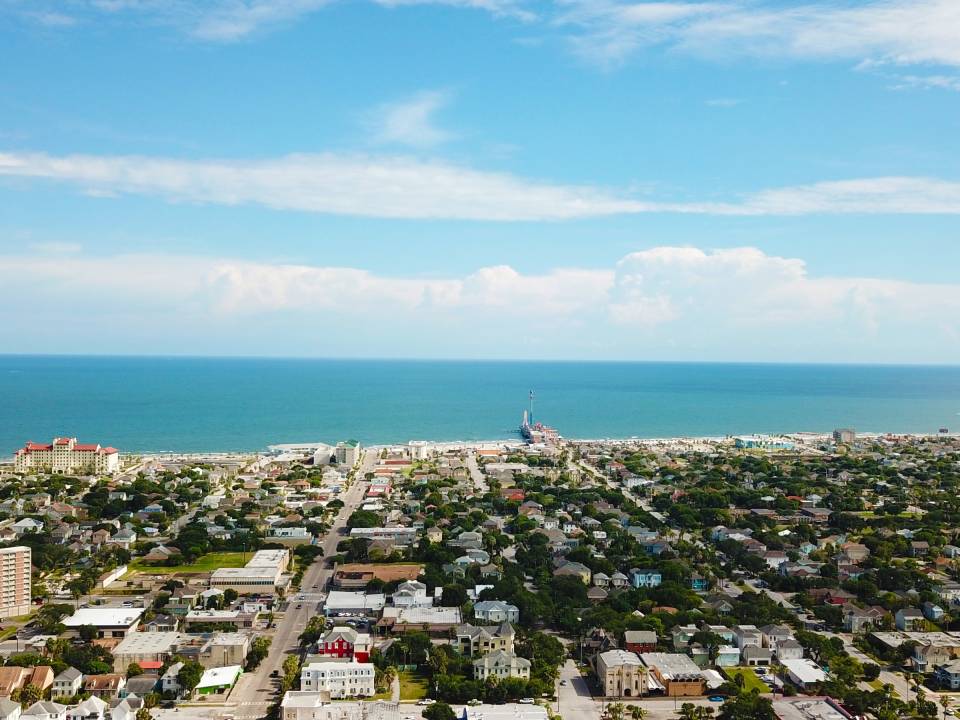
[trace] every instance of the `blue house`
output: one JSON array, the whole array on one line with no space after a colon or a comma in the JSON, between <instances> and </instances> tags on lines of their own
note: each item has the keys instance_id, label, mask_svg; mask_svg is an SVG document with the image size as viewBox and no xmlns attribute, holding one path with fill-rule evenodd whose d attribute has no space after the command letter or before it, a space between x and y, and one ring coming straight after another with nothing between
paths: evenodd
<instances>
[{"instance_id":1,"label":"blue house","mask_svg":"<svg viewBox=\"0 0 960 720\"><path fill-rule=\"evenodd\" d=\"M633 587L638 588L650 588L659 586L663 580L660 571L651 569L643 569L633 568L630 572L630 577Z\"/></svg>"},{"instance_id":2,"label":"blue house","mask_svg":"<svg viewBox=\"0 0 960 720\"><path fill-rule=\"evenodd\" d=\"M710 586L709 578L704 577L697 573L694 573L691 577L689 583L691 589L697 592L703 592L708 590Z\"/></svg>"},{"instance_id":3,"label":"blue house","mask_svg":"<svg viewBox=\"0 0 960 720\"><path fill-rule=\"evenodd\" d=\"M938 621L944 616L944 611L940 606L930 602L924 602L921 606L921 610L925 618L932 621Z\"/></svg>"}]
</instances>

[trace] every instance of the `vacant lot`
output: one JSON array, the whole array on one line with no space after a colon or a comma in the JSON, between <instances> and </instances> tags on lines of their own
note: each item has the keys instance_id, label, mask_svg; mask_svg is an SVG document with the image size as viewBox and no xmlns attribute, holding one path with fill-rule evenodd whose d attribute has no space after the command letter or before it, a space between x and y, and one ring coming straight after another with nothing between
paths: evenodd
<instances>
[{"instance_id":1,"label":"vacant lot","mask_svg":"<svg viewBox=\"0 0 960 720\"><path fill-rule=\"evenodd\" d=\"M770 688L760 680L753 669L744 667L736 667L734 668L723 668L724 674L733 682L737 676L743 676L743 689L748 692L753 689L757 690L761 693L770 693Z\"/></svg>"},{"instance_id":2,"label":"vacant lot","mask_svg":"<svg viewBox=\"0 0 960 720\"><path fill-rule=\"evenodd\" d=\"M418 673L404 670L399 673L400 687L400 701L413 701L425 698L428 690L427 679Z\"/></svg>"},{"instance_id":3,"label":"vacant lot","mask_svg":"<svg viewBox=\"0 0 960 720\"><path fill-rule=\"evenodd\" d=\"M130 563L128 575L138 572L146 574L170 574L211 572L217 568L230 567L243 567L250 557L249 553L235 552L222 552L220 553L210 553L200 557L192 564L168 566L147 564L135 560Z\"/></svg>"}]
</instances>

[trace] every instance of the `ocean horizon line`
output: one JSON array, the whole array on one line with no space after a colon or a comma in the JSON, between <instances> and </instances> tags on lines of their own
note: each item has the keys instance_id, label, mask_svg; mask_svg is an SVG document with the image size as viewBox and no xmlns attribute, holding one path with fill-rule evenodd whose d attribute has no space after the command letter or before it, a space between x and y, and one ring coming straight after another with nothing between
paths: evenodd
<instances>
[{"instance_id":1,"label":"ocean horizon line","mask_svg":"<svg viewBox=\"0 0 960 720\"><path fill-rule=\"evenodd\" d=\"M51 359L183 360L250 361L366 362L429 363L485 363L510 364L652 365L755 366L809 367L923 368L960 368L960 363L924 362L878 362L854 361L714 360L670 359L512 358L455 357L361 356L260 355L170 354L138 353L56 353L0 352L0 358Z\"/></svg>"}]
</instances>

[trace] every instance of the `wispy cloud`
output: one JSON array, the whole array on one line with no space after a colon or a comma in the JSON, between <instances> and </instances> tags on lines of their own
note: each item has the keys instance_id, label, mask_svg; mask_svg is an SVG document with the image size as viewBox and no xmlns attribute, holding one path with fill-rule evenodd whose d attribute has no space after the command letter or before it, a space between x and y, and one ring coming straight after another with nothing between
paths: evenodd
<instances>
[{"instance_id":1,"label":"wispy cloud","mask_svg":"<svg viewBox=\"0 0 960 720\"><path fill-rule=\"evenodd\" d=\"M446 6L457 8L474 9L486 11L497 17L506 17L518 19L527 22L537 19L537 14L528 8L529 3L519 0L374 0L377 4L388 7L417 6L433 5Z\"/></svg>"},{"instance_id":2,"label":"wispy cloud","mask_svg":"<svg viewBox=\"0 0 960 720\"><path fill-rule=\"evenodd\" d=\"M564 10L556 22L563 27L575 29L574 40L578 52L600 64L617 64L643 47L657 47L707 57L755 57L812 60L875 60L906 64L960 65L960 45L957 41L957 29L960 25L960 4L952 0L869 0L855 4L823 2L798 4L759 0L752 2L722 0L715 2L632 2L628 0L557 0Z\"/></svg>"},{"instance_id":3,"label":"wispy cloud","mask_svg":"<svg viewBox=\"0 0 960 720\"><path fill-rule=\"evenodd\" d=\"M402 101L381 105L369 117L375 143L401 144L421 148L436 146L448 141L454 137L452 133L435 125L435 115L449 102L449 93L442 91L424 91Z\"/></svg>"},{"instance_id":4,"label":"wispy cloud","mask_svg":"<svg viewBox=\"0 0 960 720\"><path fill-rule=\"evenodd\" d=\"M707 106L714 107L728 108L737 106L743 101L733 98L715 98L706 100L705 103Z\"/></svg>"},{"instance_id":5,"label":"wispy cloud","mask_svg":"<svg viewBox=\"0 0 960 720\"><path fill-rule=\"evenodd\" d=\"M960 76L952 75L893 75L891 78L891 88L897 90L907 90L914 89L929 90L934 89L955 91L960 92Z\"/></svg>"},{"instance_id":6,"label":"wispy cloud","mask_svg":"<svg viewBox=\"0 0 960 720\"><path fill-rule=\"evenodd\" d=\"M294 23L339 0L205 0L199 3L192 0L75 0L70 5L72 15L61 12L62 3L51 0L31 0L31 9L27 11L16 1L6 5L0 2L0 11L11 10L22 18L51 27L65 27L77 23L80 16L92 21L107 18L117 21L127 20L171 27L196 40L224 43L239 41L263 31ZM532 21L537 15L525 8L522 0L366 0L372 4L387 8L418 5L433 5L477 9L498 17Z\"/></svg>"},{"instance_id":7,"label":"wispy cloud","mask_svg":"<svg viewBox=\"0 0 960 720\"><path fill-rule=\"evenodd\" d=\"M557 268L530 275L506 265L483 266L467 273L425 278L414 275L384 275L353 267L269 263L185 255L141 254L107 256L67 255L52 263L46 253L0 254L0 320L9 330L0 341L0 350L44 351L49 334L35 330L57 321L56 351L89 352L92 335L98 352L165 352L170 347L190 347L194 352L247 353L273 347L339 355L382 354L385 344L397 355L650 358L702 358L705 346L716 359L952 361L960 350L960 285L928 284L859 277L812 276L801 258L774 256L752 247L715 250L690 247L660 247L628 254L614 265L597 268ZM120 323L129 329L124 333L90 333L93 325L100 328ZM351 333L326 333L322 323L351 325ZM516 307L536 307L538 334L527 314L512 312ZM260 345L252 347L247 329L256 317ZM28 315L18 311L26 303L33 309ZM142 327L144 338L130 339Z\"/></svg>"},{"instance_id":8,"label":"wispy cloud","mask_svg":"<svg viewBox=\"0 0 960 720\"><path fill-rule=\"evenodd\" d=\"M77 17L64 13L55 11L40 11L38 12L28 12L26 16L39 24L44 26L53 28L72 27L78 23Z\"/></svg>"},{"instance_id":9,"label":"wispy cloud","mask_svg":"<svg viewBox=\"0 0 960 720\"><path fill-rule=\"evenodd\" d=\"M920 177L886 177L820 182L806 185L760 190L723 201L635 197L596 186L552 184L508 174L477 170L444 162L433 162L399 156L293 155L264 160L190 160L133 156L51 155L40 153L0 153L0 176L42 179L70 183L88 193L104 195L134 194L160 197L170 201L227 205L259 205L279 210L384 218L501 221L559 220L640 213L671 213L751 216L825 214L960 214L960 182Z\"/></svg>"}]
</instances>

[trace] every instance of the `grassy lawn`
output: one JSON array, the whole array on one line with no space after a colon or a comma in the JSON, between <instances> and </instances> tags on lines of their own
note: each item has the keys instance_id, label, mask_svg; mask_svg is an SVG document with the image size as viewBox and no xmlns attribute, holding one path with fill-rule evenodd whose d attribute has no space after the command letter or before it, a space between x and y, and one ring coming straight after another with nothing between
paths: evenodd
<instances>
[{"instance_id":1,"label":"grassy lawn","mask_svg":"<svg viewBox=\"0 0 960 720\"><path fill-rule=\"evenodd\" d=\"M147 564L134 560L129 565L129 570L126 577L137 572L147 574L167 574L211 572L215 569L225 567L243 567L247 560L251 557L251 553L233 552L223 552L219 553L210 553L199 558L193 564L169 566L158 566Z\"/></svg>"},{"instance_id":2,"label":"grassy lawn","mask_svg":"<svg viewBox=\"0 0 960 720\"><path fill-rule=\"evenodd\" d=\"M881 690L884 684L879 678L868 682L868 685L875 690Z\"/></svg>"},{"instance_id":3,"label":"grassy lawn","mask_svg":"<svg viewBox=\"0 0 960 720\"><path fill-rule=\"evenodd\" d=\"M427 679L423 676L417 673L405 670L399 673L400 687L400 701L413 701L422 699L426 697L428 690Z\"/></svg>"},{"instance_id":4,"label":"grassy lawn","mask_svg":"<svg viewBox=\"0 0 960 720\"><path fill-rule=\"evenodd\" d=\"M755 688L761 693L766 693L770 692L770 688L760 680L753 669L745 667L736 667L734 668L723 668L723 672L731 681L735 680L736 676L742 675L744 680L744 690L748 692Z\"/></svg>"}]
</instances>

